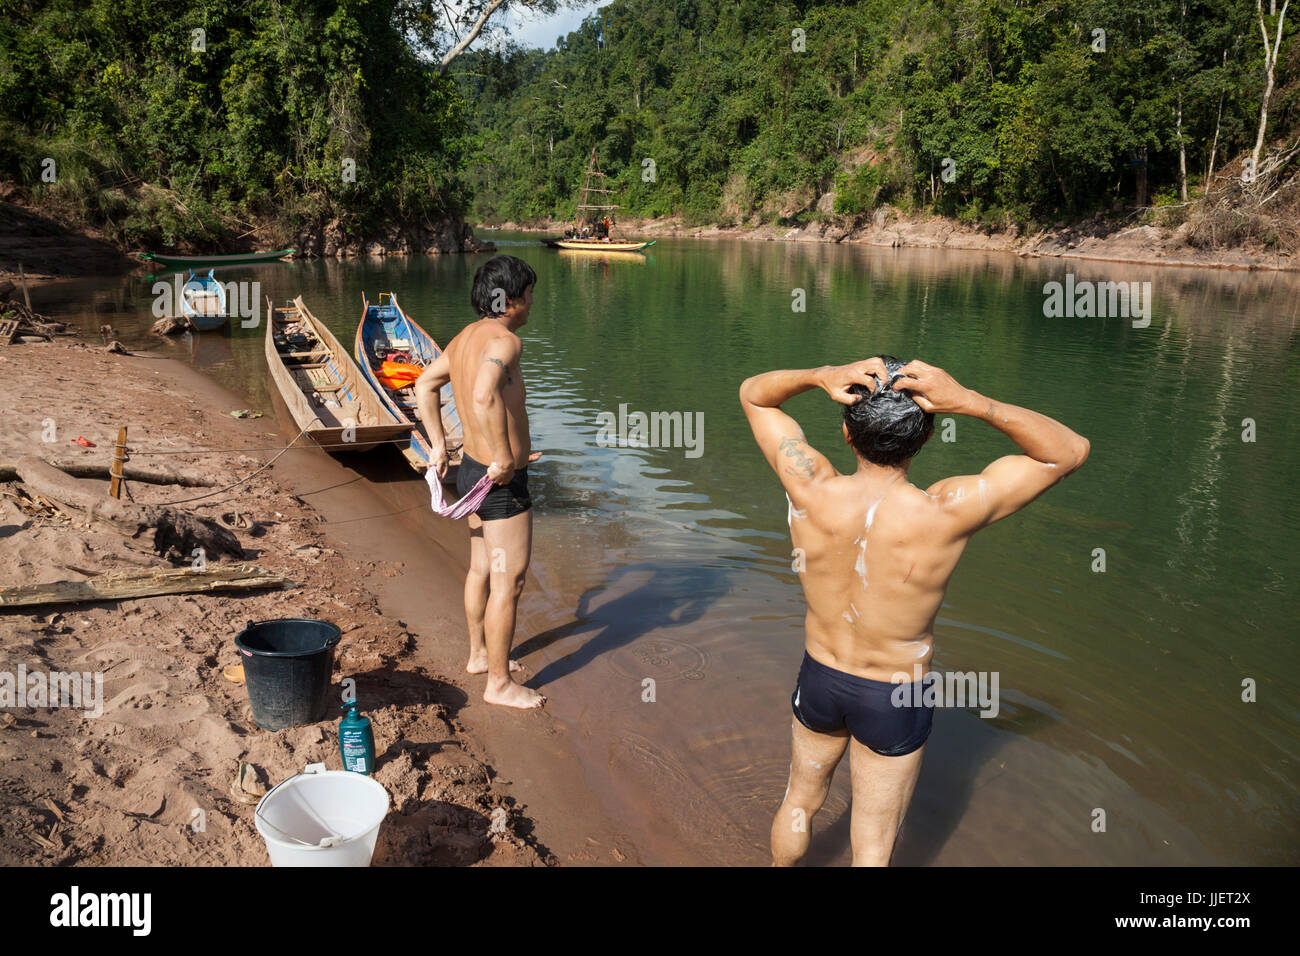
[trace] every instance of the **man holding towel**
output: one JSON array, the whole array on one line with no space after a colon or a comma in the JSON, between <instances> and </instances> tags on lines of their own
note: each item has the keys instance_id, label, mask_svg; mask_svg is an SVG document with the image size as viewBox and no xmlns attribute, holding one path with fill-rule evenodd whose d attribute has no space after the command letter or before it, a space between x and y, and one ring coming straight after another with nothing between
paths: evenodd
<instances>
[{"instance_id":1,"label":"man holding towel","mask_svg":"<svg viewBox=\"0 0 1300 956\"><path fill-rule=\"evenodd\" d=\"M457 491L468 496L485 475L495 484L470 516L471 557L464 595L470 645L467 672L488 674L484 701L524 709L541 707L546 697L510 677L520 665L510 660L518 605L531 555L532 515L526 467L532 458L524 385L519 363L522 344L516 332L527 322L536 282L535 270L519 258L502 255L485 262L475 274L470 299L479 319L463 329L415 383L417 406L433 451L430 468L443 478L448 464L438 396L443 385L450 381L464 431L463 455L457 478Z\"/></svg>"}]
</instances>

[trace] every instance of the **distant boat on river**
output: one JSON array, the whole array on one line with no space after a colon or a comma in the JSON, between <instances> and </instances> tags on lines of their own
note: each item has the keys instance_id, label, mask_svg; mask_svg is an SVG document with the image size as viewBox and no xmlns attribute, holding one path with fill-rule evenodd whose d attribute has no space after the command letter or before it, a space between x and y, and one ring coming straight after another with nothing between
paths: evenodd
<instances>
[{"instance_id":1,"label":"distant boat on river","mask_svg":"<svg viewBox=\"0 0 1300 956\"><path fill-rule=\"evenodd\" d=\"M548 247L574 251L635 253L655 243L651 241L615 239L610 236L615 221L607 214L621 206L606 201L614 192L605 185L607 177L599 168L596 151L593 147L575 213L573 226L567 231L565 236L539 240ZM592 203L593 196L604 201Z\"/></svg>"}]
</instances>

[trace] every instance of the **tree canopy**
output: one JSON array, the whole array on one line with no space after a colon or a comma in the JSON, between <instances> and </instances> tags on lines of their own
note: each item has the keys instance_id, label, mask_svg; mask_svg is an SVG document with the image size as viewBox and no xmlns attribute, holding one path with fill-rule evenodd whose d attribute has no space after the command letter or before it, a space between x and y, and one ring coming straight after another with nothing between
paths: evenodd
<instances>
[{"instance_id":1,"label":"tree canopy","mask_svg":"<svg viewBox=\"0 0 1300 956\"><path fill-rule=\"evenodd\" d=\"M591 147L616 178L627 213L649 216L680 215L695 221L795 220L831 214L863 215L884 201L982 221L1074 219L1113 208L1174 201L1187 180L1198 181L1254 141L1263 79L1263 50L1253 0L906 0L772 2L761 0L614 0L546 54L533 50L478 51L460 63L460 81L473 109L484 156L474 175L474 213L486 221L568 215ZM1292 133L1296 126L1300 57L1288 22L1269 137ZM817 202L833 192L832 210Z\"/></svg>"}]
</instances>

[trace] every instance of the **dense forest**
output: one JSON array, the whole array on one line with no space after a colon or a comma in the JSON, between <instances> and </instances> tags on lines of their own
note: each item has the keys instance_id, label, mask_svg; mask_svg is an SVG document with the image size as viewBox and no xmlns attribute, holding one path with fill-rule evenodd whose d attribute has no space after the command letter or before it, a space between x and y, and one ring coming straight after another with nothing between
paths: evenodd
<instances>
[{"instance_id":1,"label":"dense forest","mask_svg":"<svg viewBox=\"0 0 1300 956\"><path fill-rule=\"evenodd\" d=\"M1261 15L1272 47L1280 47L1260 166L1272 147L1294 138L1300 123L1300 50L1293 12L1276 44L1279 15L1251 0L904 0L773 2L769 0L614 0L548 52L511 49L465 57L456 71L474 110L484 155L473 175L473 211L482 222L569 216L592 146L620 190L625 215L682 217L689 222L805 221L821 217L859 217L886 203L909 212L933 211L983 224L1053 222L1154 206L1181 208L1217 173L1253 154L1266 78Z\"/></svg>"},{"instance_id":2,"label":"dense forest","mask_svg":"<svg viewBox=\"0 0 1300 956\"><path fill-rule=\"evenodd\" d=\"M15 196L65 222L90 224L119 247L210 247L250 241L286 245L324 227L352 240L469 215L486 222L569 217L593 146L629 214L729 224L863 219L884 204L907 215L935 212L993 226L1186 211L1222 182L1216 202L1233 208L1217 239L1278 239L1277 217L1296 219L1300 141L1300 7L1286 20L1287 0L810 0L613 0L548 51L520 49L499 34L510 3L546 11L578 0L476 0L450 5L424 0L182 0L164 7L137 0L0 0L0 196ZM1247 159L1266 174L1258 186L1242 183ZM1243 216L1234 183L1253 195L1254 211ZM1266 53L1278 55L1266 101Z\"/></svg>"},{"instance_id":3,"label":"dense forest","mask_svg":"<svg viewBox=\"0 0 1300 956\"><path fill-rule=\"evenodd\" d=\"M187 0L160 6L143 0L0 0L0 176L29 190L38 203L70 219L96 224L124 246L198 244L247 233L259 224L271 223L285 240L302 228L336 220L343 232L360 234L377 230L390 221L432 221L461 209L468 195L462 176L473 147L465 99L432 58L418 54L435 43L438 27L422 17L423 4L389 0Z\"/></svg>"}]
</instances>

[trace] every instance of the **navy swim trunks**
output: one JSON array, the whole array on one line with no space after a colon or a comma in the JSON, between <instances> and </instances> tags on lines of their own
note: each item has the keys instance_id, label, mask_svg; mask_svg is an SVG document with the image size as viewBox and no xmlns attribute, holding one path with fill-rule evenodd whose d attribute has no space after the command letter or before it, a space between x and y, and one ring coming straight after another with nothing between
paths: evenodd
<instances>
[{"instance_id":1,"label":"navy swim trunks","mask_svg":"<svg viewBox=\"0 0 1300 956\"><path fill-rule=\"evenodd\" d=\"M474 513L483 521L507 518L526 512L531 508L531 499L528 488L527 466L516 470L509 484L494 486ZM463 498L487 472L487 467L467 455L463 455L456 477L457 493Z\"/></svg>"},{"instance_id":2,"label":"navy swim trunks","mask_svg":"<svg viewBox=\"0 0 1300 956\"><path fill-rule=\"evenodd\" d=\"M875 681L839 671L815 660L805 652L792 699L793 714L807 729L821 733L837 732L847 727L854 739L881 756L902 756L913 752L925 744L932 730L933 704L913 703L923 699L922 690L937 679L933 674L922 680L922 687ZM906 689L900 694L904 706L896 706L894 696L901 686Z\"/></svg>"}]
</instances>

